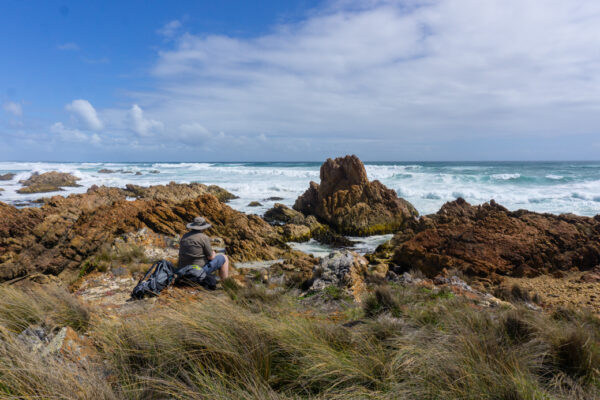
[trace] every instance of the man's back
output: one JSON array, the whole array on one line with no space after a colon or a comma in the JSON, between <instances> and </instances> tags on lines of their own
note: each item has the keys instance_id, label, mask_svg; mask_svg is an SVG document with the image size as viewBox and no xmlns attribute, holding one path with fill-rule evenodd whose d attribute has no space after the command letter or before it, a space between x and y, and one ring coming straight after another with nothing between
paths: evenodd
<instances>
[{"instance_id":1,"label":"man's back","mask_svg":"<svg viewBox=\"0 0 600 400\"><path fill-rule=\"evenodd\" d=\"M178 264L180 268L189 265L195 265L204 266L211 258L213 251L208 236L199 231L192 230L184 235L180 240L179 259Z\"/></svg>"}]
</instances>

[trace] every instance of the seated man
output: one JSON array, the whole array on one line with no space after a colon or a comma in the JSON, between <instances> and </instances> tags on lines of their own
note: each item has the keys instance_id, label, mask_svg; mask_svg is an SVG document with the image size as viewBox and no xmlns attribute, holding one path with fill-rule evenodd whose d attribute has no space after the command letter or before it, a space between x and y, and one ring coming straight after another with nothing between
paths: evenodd
<instances>
[{"instance_id":1,"label":"seated man","mask_svg":"<svg viewBox=\"0 0 600 400\"><path fill-rule=\"evenodd\" d=\"M180 243L178 267L181 268L190 265L197 265L203 267L208 275L219 269L219 275L222 280L227 278L229 274L229 264L227 256L223 254L216 254L211 247L210 238L202 232L212 226L203 218L199 216L185 226L191 230L181 238Z\"/></svg>"}]
</instances>

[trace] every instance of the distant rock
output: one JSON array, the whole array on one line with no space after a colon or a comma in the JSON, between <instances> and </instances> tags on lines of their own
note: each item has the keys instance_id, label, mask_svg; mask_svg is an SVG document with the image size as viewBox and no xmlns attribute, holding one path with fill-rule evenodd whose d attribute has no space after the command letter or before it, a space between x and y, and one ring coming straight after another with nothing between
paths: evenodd
<instances>
[{"instance_id":1,"label":"distant rock","mask_svg":"<svg viewBox=\"0 0 600 400\"><path fill-rule=\"evenodd\" d=\"M257 201L253 201L251 202L246 206L251 207L259 207L263 205L259 202Z\"/></svg>"},{"instance_id":2,"label":"distant rock","mask_svg":"<svg viewBox=\"0 0 600 400\"><path fill-rule=\"evenodd\" d=\"M115 173L118 171L114 170L103 168L98 171L98 173L106 174L110 174Z\"/></svg>"},{"instance_id":3,"label":"distant rock","mask_svg":"<svg viewBox=\"0 0 600 400\"><path fill-rule=\"evenodd\" d=\"M310 188L296 200L293 208L307 215L314 215L321 221L326 223L339 233L363 236L378 234L391 233L400 229L405 223L418 215L416 209L407 201L398 197L395 191L386 187L376 180L369 183L364 165L356 155L333 159L329 159L321 166L320 173L321 183L310 182Z\"/></svg>"},{"instance_id":4,"label":"distant rock","mask_svg":"<svg viewBox=\"0 0 600 400\"><path fill-rule=\"evenodd\" d=\"M195 198L202 194L210 193L222 201L227 201L238 197L224 189L214 185L209 186L197 183L185 184L180 184L172 182L166 185L157 185L146 187L130 184L126 185L125 191L128 196L140 199L153 199L158 200L181 201Z\"/></svg>"},{"instance_id":5,"label":"distant rock","mask_svg":"<svg viewBox=\"0 0 600 400\"><path fill-rule=\"evenodd\" d=\"M271 197L267 197L269 198L264 199L264 201L280 201L285 199L283 197L273 196Z\"/></svg>"},{"instance_id":6,"label":"distant rock","mask_svg":"<svg viewBox=\"0 0 600 400\"><path fill-rule=\"evenodd\" d=\"M5 181L12 180L14 178L15 174L13 173L8 173L4 174L0 174L0 181Z\"/></svg>"},{"instance_id":7,"label":"distant rock","mask_svg":"<svg viewBox=\"0 0 600 400\"><path fill-rule=\"evenodd\" d=\"M397 233L389 243L381 247L378 252L392 254L392 262L405 270L417 268L432 278L444 269L457 269L467 275L498 280L499 276L529 277L573 269L589 270L600 264L600 215L593 218L565 214L561 215L543 214L522 210L512 212L493 201L477 206L473 206L461 198L443 205L437 213L423 217L402 232Z\"/></svg>"},{"instance_id":8,"label":"distant rock","mask_svg":"<svg viewBox=\"0 0 600 400\"><path fill-rule=\"evenodd\" d=\"M152 170L150 171L149 172L149 173L154 174L158 174L161 172L158 170Z\"/></svg>"},{"instance_id":9,"label":"distant rock","mask_svg":"<svg viewBox=\"0 0 600 400\"><path fill-rule=\"evenodd\" d=\"M135 174L137 176L139 176L143 174L139 171L136 171Z\"/></svg>"},{"instance_id":10,"label":"distant rock","mask_svg":"<svg viewBox=\"0 0 600 400\"><path fill-rule=\"evenodd\" d=\"M33 193L40 193L57 191L61 191L63 187L78 187L82 185L75 183L81 179L78 178L69 173L52 171L41 174L34 173L26 180L19 181L24 187L20 188L17 192L22 194Z\"/></svg>"}]
</instances>

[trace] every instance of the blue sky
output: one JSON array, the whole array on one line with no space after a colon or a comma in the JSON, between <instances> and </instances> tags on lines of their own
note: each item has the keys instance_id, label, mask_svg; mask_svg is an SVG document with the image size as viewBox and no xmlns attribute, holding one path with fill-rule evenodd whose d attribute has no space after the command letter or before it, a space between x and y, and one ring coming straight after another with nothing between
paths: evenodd
<instances>
[{"instance_id":1,"label":"blue sky","mask_svg":"<svg viewBox=\"0 0 600 400\"><path fill-rule=\"evenodd\" d=\"M368 160L598 160L600 143L600 3L580 0L534 0L270 1L97 1L3 1L0 5L0 160L96 161L176 161L317 160L352 152Z\"/></svg>"}]
</instances>

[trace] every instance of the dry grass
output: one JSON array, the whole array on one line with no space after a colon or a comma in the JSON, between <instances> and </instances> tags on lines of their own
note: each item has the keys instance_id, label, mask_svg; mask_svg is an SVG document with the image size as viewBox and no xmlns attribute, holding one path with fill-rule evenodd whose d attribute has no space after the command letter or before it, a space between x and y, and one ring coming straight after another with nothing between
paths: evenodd
<instances>
[{"instance_id":1,"label":"dry grass","mask_svg":"<svg viewBox=\"0 0 600 400\"><path fill-rule=\"evenodd\" d=\"M231 297L210 293L201 300L182 304L156 306L149 312L125 319L102 320L89 325L77 302L66 301L59 293L49 307L40 303L52 301L45 294L37 297L23 295L13 289L2 289L0 301L0 381L7 398L71 398L75 398L176 399L295 399L300 398L359 399L591 399L600 398L600 322L597 317L583 311L564 311L548 314L528 310L478 309L468 302L445 293L400 286L379 287L364 303L342 313L356 320L352 323L338 313L335 318L316 309L308 309L290 292L273 291L257 285L244 288L223 282ZM44 320L49 315L55 324L77 324L92 337L109 373L102 375L92 368L75 368L58 360L46 360L27 352L13 337L21 328Z\"/></svg>"}]
</instances>

